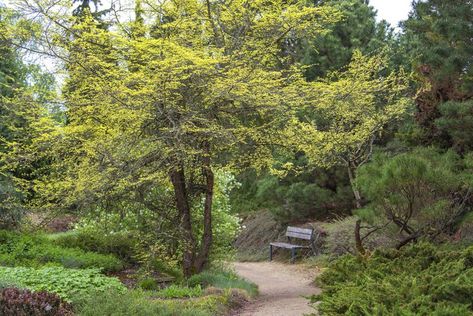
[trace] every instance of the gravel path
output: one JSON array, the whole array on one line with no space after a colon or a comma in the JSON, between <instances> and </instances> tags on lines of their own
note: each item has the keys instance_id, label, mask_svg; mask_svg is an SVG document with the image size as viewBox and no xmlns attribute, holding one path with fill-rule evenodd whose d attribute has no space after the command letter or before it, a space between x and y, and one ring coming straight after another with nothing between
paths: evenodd
<instances>
[{"instance_id":1,"label":"gravel path","mask_svg":"<svg viewBox=\"0 0 473 316\"><path fill-rule=\"evenodd\" d=\"M235 270L238 274L246 279L255 283L258 285L260 294L255 301L233 315L244 316L299 316L316 312L308 304L309 300L304 297L320 293L320 289L316 288L312 284L315 274L299 265L292 265L273 262L247 262L241 263L234 263Z\"/></svg>"}]
</instances>

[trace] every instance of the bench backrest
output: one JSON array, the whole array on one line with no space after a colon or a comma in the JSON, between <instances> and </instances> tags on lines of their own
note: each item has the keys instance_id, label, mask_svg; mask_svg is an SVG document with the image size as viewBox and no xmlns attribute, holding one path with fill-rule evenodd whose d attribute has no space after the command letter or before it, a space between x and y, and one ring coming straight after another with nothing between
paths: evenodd
<instances>
[{"instance_id":1,"label":"bench backrest","mask_svg":"<svg viewBox=\"0 0 473 316\"><path fill-rule=\"evenodd\" d=\"M312 240L313 236L313 229L308 228L300 228L296 227L288 226L286 232L286 237L298 238L301 239L308 240Z\"/></svg>"}]
</instances>

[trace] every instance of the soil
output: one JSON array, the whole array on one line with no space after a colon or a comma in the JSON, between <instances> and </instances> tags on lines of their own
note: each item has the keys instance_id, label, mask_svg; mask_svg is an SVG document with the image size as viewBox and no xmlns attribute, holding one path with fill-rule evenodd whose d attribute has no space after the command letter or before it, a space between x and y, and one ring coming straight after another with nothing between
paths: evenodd
<instances>
[{"instance_id":1,"label":"soil","mask_svg":"<svg viewBox=\"0 0 473 316\"><path fill-rule=\"evenodd\" d=\"M301 265L295 265L279 263L274 262L240 262L234 263L235 270L242 277L258 285L260 294L254 301L248 304L242 309L233 313L234 316L299 316L307 314L312 314L316 312L309 304L307 297L315 294L319 294L321 290L313 285L317 272L311 271Z\"/></svg>"}]
</instances>

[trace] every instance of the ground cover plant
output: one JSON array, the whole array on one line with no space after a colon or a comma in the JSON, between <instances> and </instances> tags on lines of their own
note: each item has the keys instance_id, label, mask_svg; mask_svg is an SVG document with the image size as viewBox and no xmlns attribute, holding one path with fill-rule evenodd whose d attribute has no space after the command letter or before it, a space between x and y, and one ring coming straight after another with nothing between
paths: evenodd
<instances>
[{"instance_id":1,"label":"ground cover plant","mask_svg":"<svg viewBox=\"0 0 473 316\"><path fill-rule=\"evenodd\" d=\"M16 284L21 288L25 288L35 291L45 291L57 294L66 301L71 302L79 299L83 296L87 296L98 291L108 291L113 290L124 293L126 289L122 283L116 278L104 276L98 269L68 269L61 267L47 267L39 268L17 267L0 267L0 280L4 279L11 283Z\"/></svg>"},{"instance_id":2,"label":"ground cover plant","mask_svg":"<svg viewBox=\"0 0 473 316\"><path fill-rule=\"evenodd\" d=\"M165 300L153 298L153 294L140 291L128 291L126 294L109 291L90 296L77 305L77 314L83 316L109 315L124 316L132 315L155 316L208 316L217 315L225 311L228 297L224 295L213 295L195 298L190 301L180 300Z\"/></svg>"},{"instance_id":3,"label":"ground cover plant","mask_svg":"<svg viewBox=\"0 0 473 316\"><path fill-rule=\"evenodd\" d=\"M380 250L375 252L369 257L360 257L347 255L335 260L317 281L323 289L322 294L312 299L320 302L318 309L322 315L471 315L473 311L471 299L473 295L473 246L466 247L445 245L441 247L427 243L420 243L397 250Z\"/></svg>"},{"instance_id":4,"label":"ground cover plant","mask_svg":"<svg viewBox=\"0 0 473 316\"><path fill-rule=\"evenodd\" d=\"M103 291L87 296L76 303L78 315L124 315L190 315L206 315L210 316L223 314L231 308L237 308L249 301L251 297L257 295L257 286L239 277L234 272L212 269L196 275L181 284L176 283L162 289L146 290L135 289L120 293L115 290Z\"/></svg>"}]
</instances>

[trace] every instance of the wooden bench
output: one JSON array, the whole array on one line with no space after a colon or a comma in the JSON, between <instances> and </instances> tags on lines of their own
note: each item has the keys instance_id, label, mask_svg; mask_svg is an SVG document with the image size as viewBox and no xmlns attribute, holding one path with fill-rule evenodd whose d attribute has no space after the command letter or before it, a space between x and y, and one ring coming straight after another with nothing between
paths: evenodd
<instances>
[{"instance_id":1,"label":"wooden bench","mask_svg":"<svg viewBox=\"0 0 473 316\"><path fill-rule=\"evenodd\" d=\"M269 248L269 260L272 261L273 247L284 248L291 250L291 263L294 263L297 249L302 249L307 248L311 249L315 254L314 237L314 229L300 228L296 227L288 226L285 235L290 243L280 242L271 242ZM291 238L295 238L309 241L309 245L293 244Z\"/></svg>"}]
</instances>

